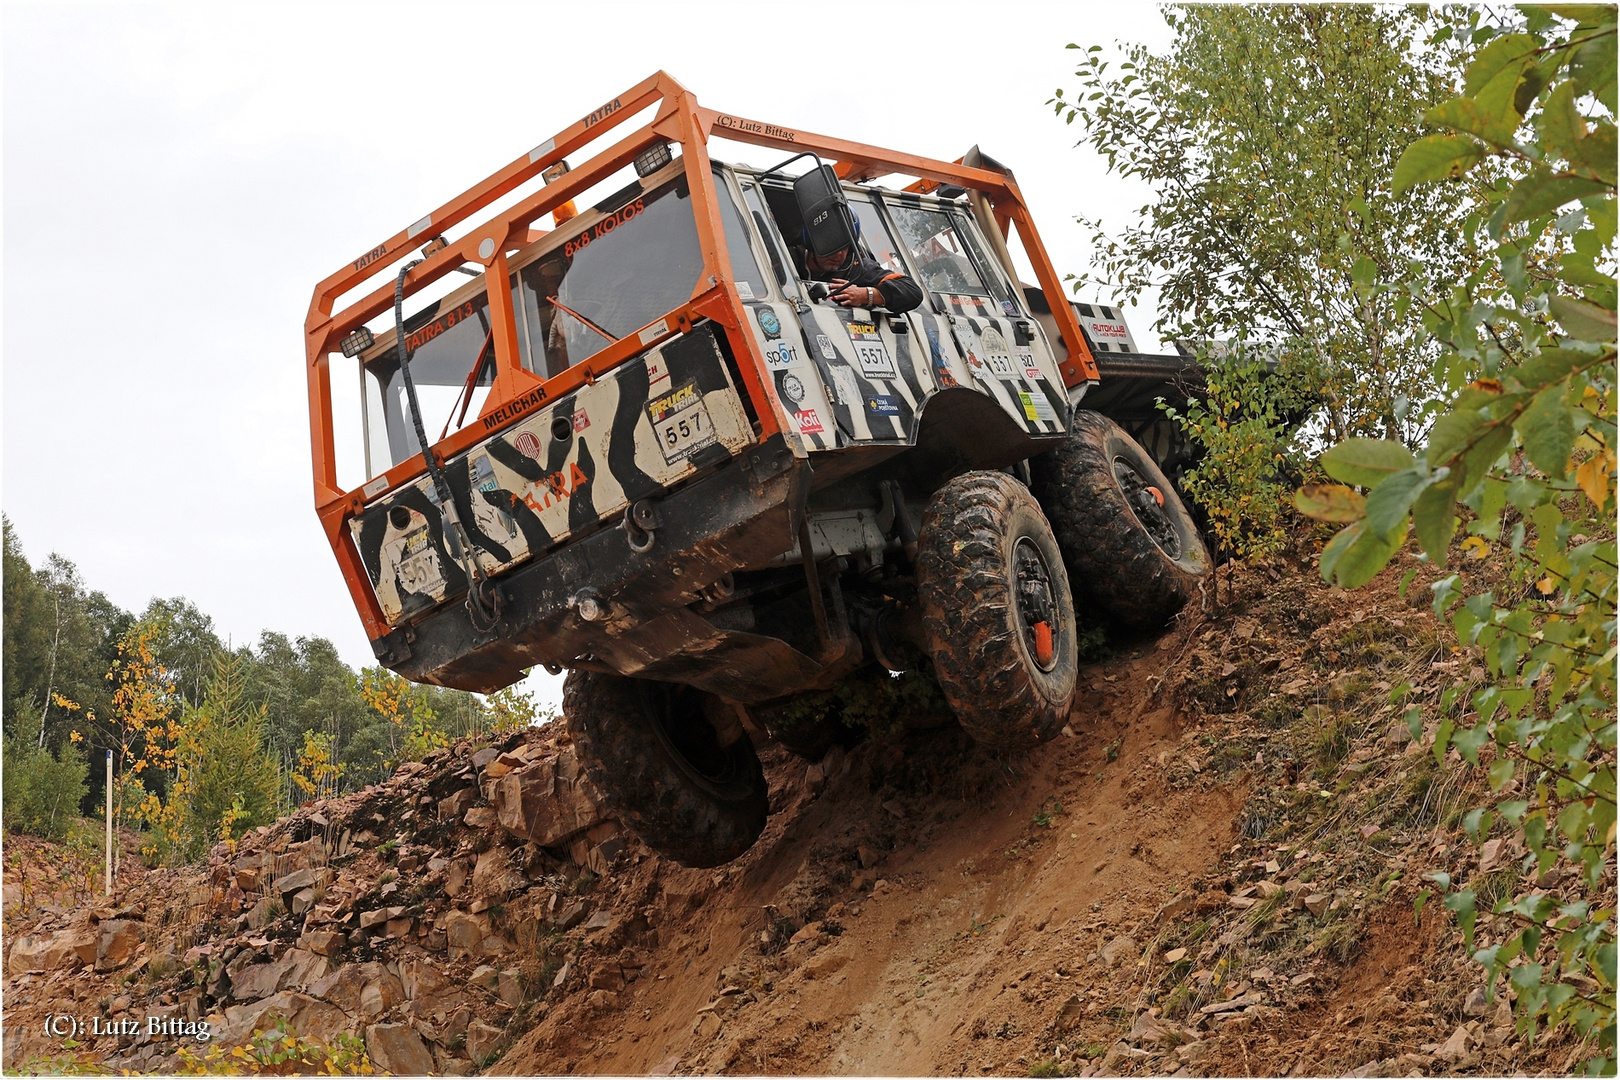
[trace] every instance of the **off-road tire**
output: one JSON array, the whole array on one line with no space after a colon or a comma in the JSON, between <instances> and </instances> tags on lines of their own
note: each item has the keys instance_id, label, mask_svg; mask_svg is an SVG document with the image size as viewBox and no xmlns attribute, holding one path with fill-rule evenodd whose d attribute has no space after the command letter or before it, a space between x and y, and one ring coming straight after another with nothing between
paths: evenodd
<instances>
[{"instance_id":1,"label":"off-road tire","mask_svg":"<svg viewBox=\"0 0 1620 1080\"><path fill-rule=\"evenodd\" d=\"M1069 578L1079 596L1102 608L1115 621L1133 631L1159 630L1193 598L1211 563L1195 524L1169 481L1146 451L1111 420L1093 411L1077 410L1068 439L1057 448L1031 459L1031 488L1047 514L1057 538ZM1163 507L1147 506L1145 489L1127 490L1138 482L1155 488L1163 495ZM1156 539L1145 518L1162 534Z\"/></svg>"},{"instance_id":2,"label":"off-road tire","mask_svg":"<svg viewBox=\"0 0 1620 1080\"><path fill-rule=\"evenodd\" d=\"M1021 749L1045 743L1059 732L1068 717L1077 680L1077 638L1073 604L1058 545L1037 501L1022 483L1000 472L973 472L954 478L935 493L925 510L919 537L918 582L925 638L938 682L961 725L979 743L996 748ZM1050 667L1038 660L1029 623L1018 600L1019 558L1037 554L1046 580L1053 635Z\"/></svg>"},{"instance_id":3,"label":"off-road tire","mask_svg":"<svg viewBox=\"0 0 1620 1080\"><path fill-rule=\"evenodd\" d=\"M685 866L704 868L726 863L747 851L763 830L768 812L767 785L757 753L745 733L724 747L704 715L705 694L690 687L576 669L564 681L564 713L585 770L615 816L653 850Z\"/></svg>"}]
</instances>

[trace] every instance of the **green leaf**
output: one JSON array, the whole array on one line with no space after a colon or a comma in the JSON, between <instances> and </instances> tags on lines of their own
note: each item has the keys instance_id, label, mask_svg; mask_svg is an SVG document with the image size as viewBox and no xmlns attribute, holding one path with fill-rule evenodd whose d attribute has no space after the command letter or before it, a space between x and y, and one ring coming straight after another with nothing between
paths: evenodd
<instances>
[{"instance_id":1,"label":"green leaf","mask_svg":"<svg viewBox=\"0 0 1620 1080\"><path fill-rule=\"evenodd\" d=\"M1426 887L1419 891L1414 900L1414 915L1415 923L1420 923L1423 908L1432 894L1432 890Z\"/></svg>"},{"instance_id":2,"label":"green leaf","mask_svg":"<svg viewBox=\"0 0 1620 1080\"><path fill-rule=\"evenodd\" d=\"M1444 906L1455 914L1464 935L1466 948L1472 952L1473 944L1473 934L1476 917L1475 902L1475 895L1472 889L1464 889L1450 894L1445 898Z\"/></svg>"},{"instance_id":3,"label":"green leaf","mask_svg":"<svg viewBox=\"0 0 1620 1080\"><path fill-rule=\"evenodd\" d=\"M1398 525L1403 525L1415 499L1435 480L1424 464L1418 464L1389 476L1372 488L1366 501L1367 526L1381 538L1387 538Z\"/></svg>"},{"instance_id":4,"label":"green leaf","mask_svg":"<svg viewBox=\"0 0 1620 1080\"><path fill-rule=\"evenodd\" d=\"M1392 179L1393 191L1397 196L1417 184L1461 176L1485 158L1488 151L1479 141L1468 135L1435 135L1424 136L1406 147L1396 165Z\"/></svg>"},{"instance_id":5,"label":"green leaf","mask_svg":"<svg viewBox=\"0 0 1620 1080\"><path fill-rule=\"evenodd\" d=\"M1458 522L1455 510L1456 486L1449 476L1424 489L1417 497L1412 510L1413 526L1420 545L1433 563L1443 564Z\"/></svg>"},{"instance_id":6,"label":"green leaf","mask_svg":"<svg viewBox=\"0 0 1620 1080\"><path fill-rule=\"evenodd\" d=\"M1535 393L1550 383L1566 379L1574 369L1591 362L1593 358L1590 353L1572 349L1547 349L1515 368L1510 368L1503 372L1504 379L1518 383L1523 390Z\"/></svg>"},{"instance_id":7,"label":"green leaf","mask_svg":"<svg viewBox=\"0 0 1620 1080\"><path fill-rule=\"evenodd\" d=\"M1461 411L1454 410L1437 418L1431 427L1425 457L1429 466L1436 469L1449 463L1454 456L1474 438L1476 432L1486 421L1477 409Z\"/></svg>"},{"instance_id":8,"label":"green leaf","mask_svg":"<svg viewBox=\"0 0 1620 1080\"><path fill-rule=\"evenodd\" d=\"M1567 404L1568 383L1560 382L1544 387L1532 400L1530 405L1514 425L1520 436L1526 455L1532 464L1552 479L1562 479L1567 471L1575 435L1573 421Z\"/></svg>"},{"instance_id":9,"label":"green leaf","mask_svg":"<svg viewBox=\"0 0 1620 1080\"><path fill-rule=\"evenodd\" d=\"M1339 523L1353 522L1362 518L1366 511L1366 498L1347 486L1336 484L1323 485L1306 485L1295 492L1295 506L1303 514L1314 519Z\"/></svg>"},{"instance_id":10,"label":"green leaf","mask_svg":"<svg viewBox=\"0 0 1620 1080\"><path fill-rule=\"evenodd\" d=\"M1577 143L1586 136L1586 123L1575 107L1573 83L1565 81L1557 86L1544 103L1542 113L1538 120L1537 129L1544 148L1564 157L1571 156Z\"/></svg>"},{"instance_id":11,"label":"green leaf","mask_svg":"<svg viewBox=\"0 0 1620 1080\"><path fill-rule=\"evenodd\" d=\"M1599 181L1576 176L1565 175L1553 176L1544 168L1538 168L1516 184L1505 206L1505 223L1509 224L1534 218L1557 210L1572 201L1612 190L1610 186Z\"/></svg>"},{"instance_id":12,"label":"green leaf","mask_svg":"<svg viewBox=\"0 0 1620 1080\"><path fill-rule=\"evenodd\" d=\"M1353 523L1343 530L1324 548L1320 562L1320 571L1323 579L1347 589L1357 588L1369 581L1385 567L1404 542L1407 530L1404 524L1388 538L1381 537L1369 530L1364 520Z\"/></svg>"},{"instance_id":13,"label":"green leaf","mask_svg":"<svg viewBox=\"0 0 1620 1080\"><path fill-rule=\"evenodd\" d=\"M1527 34L1512 34L1498 37L1478 52L1466 70L1464 92L1471 97L1477 96L1493 81L1507 71L1521 71L1525 65L1534 61L1535 53L1541 43L1535 36Z\"/></svg>"},{"instance_id":14,"label":"green leaf","mask_svg":"<svg viewBox=\"0 0 1620 1080\"><path fill-rule=\"evenodd\" d=\"M1411 451L1397 442L1356 437L1348 439L1331 448L1322 457L1321 462L1324 469L1330 476L1345 483L1371 488L1390 475L1411 468L1415 461Z\"/></svg>"},{"instance_id":15,"label":"green leaf","mask_svg":"<svg viewBox=\"0 0 1620 1080\"><path fill-rule=\"evenodd\" d=\"M1613 310L1600 307L1587 301L1561 296L1555 296L1549 299L1549 308L1569 335L1579 340L1606 343L1613 343L1616 339L1616 314Z\"/></svg>"},{"instance_id":16,"label":"green leaf","mask_svg":"<svg viewBox=\"0 0 1620 1080\"><path fill-rule=\"evenodd\" d=\"M1579 96L1593 95L1612 113L1617 112L1616 85L1617 50L1612 35L1590 41L1575 50L1569 69Z\"/></svg>"},{"instance_id":17,"label":"green leaf","mask_svg":"<svg viewBox=\"0 0 1620 1080\"><path fill-rule=\"evenodd\" d=\"M1488 741L1489 735L1484 724L1479 724L1473 727L1456 729L1451 741L1463 758L1472 765L1478 765L1478 750Z\"/></svg>"}]
</instances>

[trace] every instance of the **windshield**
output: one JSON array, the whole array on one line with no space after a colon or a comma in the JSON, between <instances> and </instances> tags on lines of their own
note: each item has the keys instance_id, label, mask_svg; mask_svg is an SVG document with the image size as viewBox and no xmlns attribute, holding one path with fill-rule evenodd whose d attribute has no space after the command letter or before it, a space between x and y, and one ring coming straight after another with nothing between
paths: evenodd
<instances>
[{"instance_id":1,"label":"windshield","mask_svg":"<svg viewBox=\"0 0 1620 1080\"><path fill-rule=\"evenodd\" d=\"M646 193L637 193L618 206L604 205L605 216L519 271L528 346L543 355L544 364L529 363L546 378L558 374L689 300L703 263L686 178L682 175Z\"/></svg>"}]
</instances>

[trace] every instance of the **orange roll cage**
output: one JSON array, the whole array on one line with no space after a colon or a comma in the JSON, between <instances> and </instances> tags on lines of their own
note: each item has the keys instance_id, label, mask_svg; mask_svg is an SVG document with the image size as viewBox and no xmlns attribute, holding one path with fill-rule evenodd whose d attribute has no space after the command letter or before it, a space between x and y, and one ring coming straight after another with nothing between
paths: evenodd
<instances>
[{"instance_id":1,"label":"orange roll cage","mask_svg":"<svg viewBox=\"0 0 1620 1080\"><path fill-rule=\"evenodd\" d=\"M371 640L389 631L356 550L342 524L372 498L422 475L427 468L419 452L353 491L343 491L337 484L329 363L343 336L393 307L394 275L339 312L332 310L338 298L366 282L647 107L658 104L654 119L426 258L407 273L403 287L407 296L472 262L484 266L496 375L479 417L503 410L514 421L530 410L592 382L666 336L687 331L699 319L711 319L727 337L735 355L753 360L738 367L758 421L760 439L782 430L763 382L764 361L745 327L746 312L726 269L730 266L707 144L709 136L791 151L812 150L836 162L839 176L852 181L896 173L919 178L909 190L928 191L944 183L977 190L986 196L1004 236L1015 226L1045 294L1060 298L1064 291L1012 176L756 121L701 107L691 92L662 70L604 104L408 227L374 246L316 285L305 325L315 507ZM704 264L693 293L686 303L549 379L541 379L522 366L510 289L508 255L538 238L532 223L566 205L577 195L631 163L639 153L661 141L680 145ZM1098 379L1095 361L1069 304L1049 305L1069 354L1060 367L1069 387ZM431 446L440 463L491 434L474 423Z\"/></svg>"}]
</instances>

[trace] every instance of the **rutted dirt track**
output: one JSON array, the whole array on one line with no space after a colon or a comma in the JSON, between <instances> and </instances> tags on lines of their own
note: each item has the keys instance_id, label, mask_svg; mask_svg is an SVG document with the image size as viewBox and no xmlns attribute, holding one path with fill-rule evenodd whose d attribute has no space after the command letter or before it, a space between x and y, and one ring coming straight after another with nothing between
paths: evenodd
<instances>
[{"instance_id":1,"label":"rutted dirt track","mask_svg":"<svg viewBox=\"0 0 1620 1080\"><path fill-rule=\"evenodd\" d=\"M1093 958L1126 927L1155 912L1165 898L1231 846L1241 791L1171 792L1152 780L1158 757L1179 747L1182 733L1171 708L1158 706L1146 687L1175 640L1141 659L1088 674L1097 688L1057 744L1013 760L983 754L950 732L911 736L911 746L868 747L834 760L823 792L813 794L803 763L777 759L772 803L783 803L765 836L746 857L722 873L662 870L665 894L714 892L714 904L660 933L659 958L606 1010L545 1020L497 1065L496 1072L700 1072L889 1074L980 1073L987 1058L996 1072L1025 1073L1026 1043L1049 1024L1053 1004L1094 983L1109 963ZM826 913L777 953L770 941L772 908L795 923L805 907ZM864 853L872 868L852 872ZM719 1022L703 1022L712 1006Z\"/></svg>"}]
</instances>

